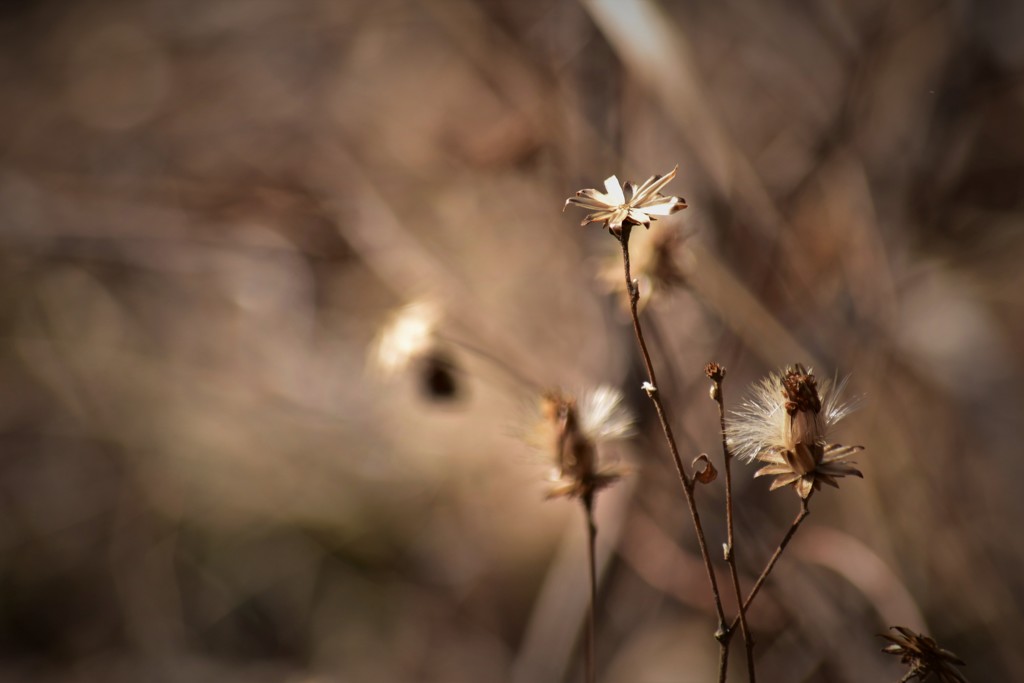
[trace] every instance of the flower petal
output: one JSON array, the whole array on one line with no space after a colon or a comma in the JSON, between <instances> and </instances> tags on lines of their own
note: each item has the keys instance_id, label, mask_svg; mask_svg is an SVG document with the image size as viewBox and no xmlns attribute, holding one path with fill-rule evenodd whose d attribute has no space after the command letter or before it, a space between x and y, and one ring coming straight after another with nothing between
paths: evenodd
<instances>
[{"instance_id":1,"label":"flower petal","mask_svg":"<svg viewBox=\"0 0 1024 683\"><path fill-rule=\"evenodd\" d=\"M638 225L642 225L646 228L650 227L651 219L645 212L634 209L630 209L627 213L629 220Z\"/></svg>"},{"instance_id":2,"label":"flower petal","mask_svg":"<svg viewBox=\"0 0 1024 683\"><path fill-rule=\"evenodd\" d=\"M641 202L656 194L668 184L675 176L678 169L678 164L673 170L663 175L656 175L652 176L639 187L633 197L634 202Z\"/></svg>"},{"instance_id":3,"label":"flower petal","mask_svg":"<svg viewBox=\"0 0 1024 683\"><path fill-rule=\"evenodd\" d=\"M604 183L607 194L607 198L615 205L622 205L626 203L622 188L616 176L613 175L605 179Z\"/></svg>"},{"instance_id":4,"label":"flower petal","mask_svg":"<svg viewBox=\"0 0 1024 683\"><path fill-rule=\"evenodd\" d=\"M803 474L807 474L814 471L816 464L811 448L803 443L797 443L794 449L784 451L783 455L786 459L787 463L793 471Z\"/></svg>"},{"instance_id":5,"label":"flower petal","mask_svg":"<svg viewBox=\"0 0 1024 683\"><path fill-rule=\"evenodd\" d=\"M772 483L769 490L772 491L792 484L802 479L799 474L792 474L777 477Z\"/></svg>"},{"instance_id":6,"label":"flower petal","mask_svg":"<svg viewBox=\"0 0 1024 683\"><path fill-rule=\"evenodd\" d=\"M579 225L584 226L592 222L604 222L614 214L608 211L600 211L587 215Z\"/></svg>"},{"instance_id":7,"label":"flower petal","mask_svg":"<svg viewBox=\"0 0 1024 683\"><path fill-rule=\"evenodd\" d=\"M585 189L579 191L572 197L566 200L566 204L572 204L582 206L586 208L592 208L611 209L616 207L620 204L612 202L611 198L595 189Z\"/></svg>"},{"instance_id":8,"label":"flower petal","mask_svg":"<svg viewBox=\"0 0 1024 683\"><path fill-rule=\"evenodd\" d=\"M756 454L756 460L769 463L781 465L786 465L787 462L784 456L778 451L766 450Z\"/></svg>"},{"instance_id":9,"label":"flower petal","mask_svg":"<svg viewBox=\"0 0 1024 683\"><path fill-rule=\"evenodd\" d=\"M632 200L636 198L637 185L632 182L625 182L624 187L628 196L627 203L633 204Z\"/></svg>"},{"instance_id":10,"label":"flower petal","mask_svg":"<svg viewBox=\"0 0 1024 683\"><path fill-rule=\"evenodd\" d=\"M864 478L862 473L852 465L856 463L831 463L818 466L817 472L826 475L835 477L852 476L856 476L860 478Z\"/></svg>"},{"instance_id":11,"label":"flower petal","mask_svg":"<svg viewBox=\"0 0 1024 683\"><path fill-rule=\"evenodd\" d=\"M660 194L648 198L648 199L635 205L646 213L657 216L667 216L686 208L687 204L684 200L678 197L660 195Z\"/></svg>"},{"instance_id":12,"label":"flower petal","mask_svg":"<svg viewBox=\"0 0 1024 683\"><path fill-rule=\"evenodd\" d=\"M754 477L789 474L795 474L792 469L785 465L770 465L760 469L755 473Z\"/></svg>"},{"instance_id":13,"label":"flower petal","mask_svg":"<svg viewBox=\"0 0 1024 683\"><path fill-rule=\"evenodd\" d=\"M815 473L816 481L824 483L838 489L839 487L838 483L835 478L831 476L820 471Z\"/></svg>"},{"instance_id":14,"label":"flower petal","mask_svg":"<svg viewBox=\"0 0 1024 683\"><path fill-rule=\"evenodd\" d=\"M837 461L864 450L864 446L845 446L838 444L829 444L825 449L822 459L823 464Z\"/></svg>"}]
</instances>

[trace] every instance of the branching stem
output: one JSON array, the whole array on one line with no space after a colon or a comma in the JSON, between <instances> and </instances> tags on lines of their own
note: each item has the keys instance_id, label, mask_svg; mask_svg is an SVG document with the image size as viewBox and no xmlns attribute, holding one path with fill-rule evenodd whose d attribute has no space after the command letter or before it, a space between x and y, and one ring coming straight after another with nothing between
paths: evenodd
<instances>
[{"instance_id":1,"label":"branching stem","mask_svg":"<svg viewBox=\"0 0 1024 683\"><path fill-rule=\"evenodd\" d=\"M801 500L801 509L779 544L752 588L741 609L741 614L747 613L752 602L760 590L779 558L805 518L809 515L809 502L813 491L807 498ZM736 617L730 627L734 629L740 617Z\"/></svg>"},{"instance_id":2,"label":"branching stem","mask_svg":"<svg viewBox=\"0 0 1024 683\"><path fill-rule=\"evenodd\" d=\"M713 596L720 625L715 635L726 655L731 628L726 628L726 621L716 577L707 546L706 538L694 497L694 482L687 474L679 454L678 448L662 402L654 368L644 337L638 314L639 293L637 284L632 279L630 267L629 240L632 225L624 224L618 238L622 249L625 279L629 296L630 309L634 330L649 379L647 393L655 408L680 480L693 523ZM724 682L725 666L721 665L719 680Z\"/></svg>"}]
</instances>

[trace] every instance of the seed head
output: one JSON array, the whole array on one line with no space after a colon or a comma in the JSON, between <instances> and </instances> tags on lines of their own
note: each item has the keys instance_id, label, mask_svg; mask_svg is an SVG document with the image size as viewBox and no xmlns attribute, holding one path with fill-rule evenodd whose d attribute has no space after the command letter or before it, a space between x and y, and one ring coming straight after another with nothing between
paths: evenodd
<instances>
[{"instance_id":1,"label":"seed head","mask_svg":"<svg viewBox=\"0 0 1024 683\"><path fill-rule=\"evenodd\" d=\"M899 635L879 634L882 638L892 642L881 650L888 654L900 656L903 663L911 666L911 675L922 681L927 681L934 675L940 683L967 683L967 680L954 665L964 666L965 662L952 652L941 648L933 639L925 635L916 633L907 627L894 626L890 629L897 631Z\"/></svg>"},{"instance_id":2,"label":"seed head","mask_svg":"<svg viewBox=\"0 0 1024 683\"><path fill-rule=\"evenodd\" d=\"M541 411L550 435L550 451L554 457L555 465L552 485L547 497L583 497L611 485L626 473L626 469L616 464L600 462L598 451L599 444L628 437L632 432L633 419L621 403L622 397L617 390L603 386L591 391L583 393L579 400L560 390L546 391L541 398Z\"/></svg>"},{"instance_id":3,"label":"seed head","mask_svg":"<svg viewBox=\"0 0 1024 683\"><path fill-rule=\"evenodd\" d=\"M734 455L750 462L756 460L766 463L754 476L775 476L771 490L791 485L804 500L823 483L838 488L837 479L848 475L863 476L847 458L864 448L830 443L829 430L854 408L851 404L842 402L839 397L845 381L834 388L826 381L820 385L811 371L798 364L779 374L773 373L754 386L751 395L727 423L727 438Z\"/></svg>"},{"instance_id":4,"label":"seed head","mask_svg":"<svg viewBox=\"0 0 1024 683\"><path fill-rule=\"evenodd\" d=\"M685 237L676 227L659 224L651 229L650 238L638 242L631 250L632 274L637 283L639 293L638 306L642 311L651 301L672 291L686 287L696 260L691 250L684 243ZM623 281L623 269L621 255L616 249L600 267L597 278L607 291L616 292L621 290ZM628 306L627 300L623 299L623 303Z\"/></svg>"}]
</instances>

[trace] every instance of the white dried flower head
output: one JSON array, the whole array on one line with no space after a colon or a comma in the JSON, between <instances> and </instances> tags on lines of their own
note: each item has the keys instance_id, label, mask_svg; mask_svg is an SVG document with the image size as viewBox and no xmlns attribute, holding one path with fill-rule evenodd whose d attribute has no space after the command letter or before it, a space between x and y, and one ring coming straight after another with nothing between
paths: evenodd
<instances>
[{"instance_id":1,"label":"white dried flower head","mask_svg":"<svg viewBox=\"0 0 1024 683\"><path fill-rule=\"evenodd\" d=\"M375 367L386 375L393 375L406 368L410 363L434 350L437 344L436 330L441 318L439 307L431 301L421 300L406 305L397 310L388 320L377 335L373 348L373 359Z\"/></svg>"},{"instance_id":2,"label":"white dried flower head","mask_svg":"<svg viewBox=\"0 0 1024 683\"><path fill-rule=\"evenodd\" d=\"M623 225L643 225L646 229L658 217L667 216L687 207L686 201L679 197L661 195L660 191L675 177L678 167L663 175L654 175L638 186L631 182L625 183L625 193L616 176L610 176L604 180L605 193L595 189L584 189L576 192L574 196L567 199L562 209L572 204L594 212L587 215L580 224L584 226L592 222L603 222L612 234L621 235ZM629 192L629 200L625 197Z\"/></svg>"},{"instance_id":3,"label":"white dried flower head","mask_svg":"<svg viewBox=\"0 0 1024 683\"><path fill-rule=\"evenodd\" d=\"M602 386L590 391L582 392L579 398L558 390L545 392L541 399L541 410L544 420L545 431L548 435L549 452L553 455L555 466L548 497L585 497L612 484L626 473L626 469L615 463L603 462L600 457L599 445L625 438L633 434L633 418L623 405L621 393L612 387Z\"/></svg>"},{"instance_id":4,"label":"white dried flower head","mask_svg":"<svg viewBox=\"0 0 1024 683\"><path fill-rule=\"evenodd\" d=\"M819 385L812 372L798 364L781 373L773 373L753 386L751 395L727 422L727 440L733 454L749 462L757 460L767 464L754 477L775 476L771 490L790 485L805 499L823 483L838 487L836 479L849 475L862 477L861 472L845 459L864 448L860 446L844 446L830 442L830 429L854 409L855 405L841 400L845 379L836 385L827 381Z\"/></svg>"}]
</instances>

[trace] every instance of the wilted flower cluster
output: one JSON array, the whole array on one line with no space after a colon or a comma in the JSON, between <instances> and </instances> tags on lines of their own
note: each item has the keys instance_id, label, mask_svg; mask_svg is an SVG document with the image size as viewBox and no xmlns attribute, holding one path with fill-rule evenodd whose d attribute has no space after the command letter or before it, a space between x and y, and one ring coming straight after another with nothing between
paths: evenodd
<instances>
[{"instance_id":1,"label":"wilted flower cluster","mask_svg":"<svg viewBox=\"0 0 1024 683\"><path fill-rule=\"evenodd\" d=\"M766 464L754 476L775 476L770 490L792 485L803 500L824 483L838 488L837 479L849 475L862 477L861 472L847 458L864 448L860 446L845 446L829 442L829 430L852 410L852 406L841 401L839 396L842 385L834 388L826 381L820 387L813 373L798 364L779 374L771 374L754 387L753 393L729 422L727 429L728 441L735 455L748 461L758 460Z\"/></svg>"},{"instance_id":2,"label":"wilted flower cluster","mask_svg":"<svg viewBox=\"0 0 1024 683\"><path fill-rule=\"evenodd\" d=\"M604 386L582 394L579 399L559 390L548 391L541 398L541 410L549 440L549 448L555 459L553 484L548 493L548 497L585 497L612 484L624 475L627 470L618 464L602 462L598 452L599 444L627 437L632 433L633 419L622 403L622 396L617 390Z\"/></svg>"},{"instance_id":3,"label":"wilted flower cluster","mask_svg":"<svg viewBox=\"0 0 1024 683\"><path fill-rule=\"evenodd\" d=\"M933 639L925 635L916 633L907 627L895 626L890 629L897 631L900 635L881 634L881 637L892 642L882 650L886 653L900 656L903 663L911 666L910 675L926 682L933 676L941 683L967 683L967 680L954 665L965 665L965 662L953 653L940 647Z\"/></svg>"},{"instance_id":4,"label":"wilted flower cluster","mask_svg":"<svg viewBox=\"0 0 1024 683\"><path fill-rule=\"evenodd\" d=\"M750 395L730 418L726 418L722 388L726 369L714 362L705 366L724 431L723 448L727 542L723 544L739 612L728 627L715 570L707 550L706 535L693 497L695 482L710 484L718 475L706 453L694 459L692 480L686 474L656 385L654 366L645 342L638 310L658 291L685 284L694 256L680 264L679 231L656 231L636 245L631 258L629 239L632 226L650 227L657 217L668 216L688 206L684 200L660 193L676 175L675 170L651 177L639 186L627 182L623 187L614 175L604 180L604 191L585 188L566 200L564 208L573 205L590 211L581 224L600 223L618 238L623 258L601 272L599 278L618 288L624 277L628 284L630 316L649 378L641 387L655 405L670 452L675 462L700 546L721 627L715 634L722 644L718 680L727 680L729 637L738 626L745 642L750 681L755 679L754 643L745 621L749 606L809 511L808 498L824 484L838 488L841 477L864 477L850 457L864 449L833 442L832 430L855 406L840 397L845 382L820 381L810 369L797 363L756 383ZM587 509L592 564L595 530L590 503L594 492L618 480L622 470L598 463L598 442L627 434L631 422L619 408L620 396L608 388L577 399L558 391L545 394L542 407L551 431L550 448L556 459L556 479L549 495L582 498ZM735 559L731 457L760 462L754 477L772 477L770 491L791 486L801 499L801 509L744 600ZM957 667L965 662L927 636L896 625L884 652L899 656L910 668L900 681L938 679L939 683L967 683ZM588 680L594 681L592 660ZM594 572L591 565L592 594Z\"/></svg>"},{"instance_id":5,"label":"wilted flower cluster","mask_svg":"<svg viewBox=\"0 0 1024 683\"><path fill-rule=\"evenodd\" d=\"M592 211L580 224L586 225L592 222L603 222L605 227L614 235L621 235L623 225L643 225L646 229L658 217L667 216L687 207L686 201L680 197L661 195L660 191L675 177L678 167L663 175L654 175L638 186L631 182L625 183L625 193L616 176L612 175L604 181L605 193L595 189L584 189L576 192L574 196L567 199L563 209L571 204Z\"/></svg>"}]
</instances>

